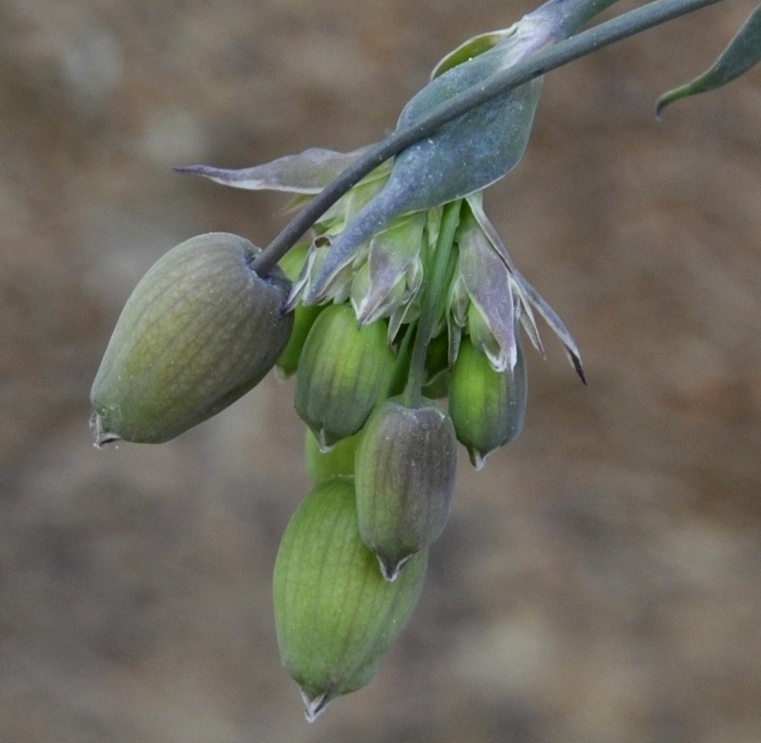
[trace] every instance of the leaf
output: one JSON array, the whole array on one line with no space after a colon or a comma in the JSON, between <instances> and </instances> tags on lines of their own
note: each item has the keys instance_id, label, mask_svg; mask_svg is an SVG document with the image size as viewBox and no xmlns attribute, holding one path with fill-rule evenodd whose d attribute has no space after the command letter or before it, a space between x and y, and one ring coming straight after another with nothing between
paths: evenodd
<instances>
[{"instance_id":1,"label":"leaf","mask_svg":"<svg viewBox=\"0 0 761 743\"><path fill-rule=\"evenodd\" d=\"M272 190L303 194L314 194L318 193L363 154L366 148L344 153L318 148L311 148L299 154L285 156L268 163L248 168L231 170L202 165L178 166L173 169L177 172L202 176L222 185L251 190Z\"/></svg>"},{"instance_id":2,"label":"leaf","mask_svg":"<svg viewBox=\"0 0 761 743\"><path fill-rule=\"evenodd\" d=\"M473 58L491 49L508 36L515 33L517 25L515 24L509 28L480 34L467 40L440 60L431 73L432 80L456 66L469 61Z\"/></svg>"},{"instance_id":3,"label":"leaf","mask_svg":"<svg viewBox=\"0 0 761 743\"><path fill-rule=\"evenodd\" d=\"M719 88L745 73L761 60L761 5L756 8L712 67L691 82L669 91L660 97L655 108L658 119L664 107L678 99Z\"/></svg>"},{"instance_id":4,"label":"leaf","mask_svg":"<svg viewBox=\"0 0 761 743\"><path fill-rule=\"evenodd\" d=\"M430 136L420 140L398 154L394 161L390 177L381 190L347 225L335 242L303 303L311 304L317 301L339 267L358 248L397 217L417 211L425 211L475 193L505 176L521 160L527 144L541 88L541 79L537 78L487 102L443 125ZM398 119L397 128L403 128L463 91L482 84L495 74L529 56L553 41L558 31L552 19L531 19L527 17L515 25L515 30L496 46L437 77L408 101Z\"/></svg>"}]
</instances>

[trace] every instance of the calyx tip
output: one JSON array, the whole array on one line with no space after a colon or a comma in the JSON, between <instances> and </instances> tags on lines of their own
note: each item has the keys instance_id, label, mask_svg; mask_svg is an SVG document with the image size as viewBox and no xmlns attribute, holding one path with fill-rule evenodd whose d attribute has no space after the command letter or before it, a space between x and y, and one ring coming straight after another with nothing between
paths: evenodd
<instances>
[{"instance_id":1,"label":"calyx tip","mask_svg":"<svg viewBox=\"0 0 761 743\"><path fill-rule=\"evenodd\" d=\"M94 447L99 450L106 444L119 441L123 438L117 434L110 432L104 430L103 421L101 416L97 412L93 412L89 423L90 427L94 429L95 435Z\"/></svg>"},{"instance_id":2,"label":"calyx tip","mask_svg":"<svg viewBox=\"0 0 761 743\"><path fill-rule=\"evenodd\" d=\"M402 570L413 556L411 553L400 560L385 558L380 555L376 555L378 559L381 573L386 581L390 582L394 582Z\"/></svg>"},{"instance_id":3,"label":"calyx tip","mask_svg":"<svg viewBox=\"0 0 761 743\"><path fill-rule=\"evenodd\" d=\"M311 698L302 690L301 694L304 706L304 711L307 722L311 723L314 722L325 709L329 701L327 698L327 692L324 692L316 697Z\"/></svg>"}]
</instances>

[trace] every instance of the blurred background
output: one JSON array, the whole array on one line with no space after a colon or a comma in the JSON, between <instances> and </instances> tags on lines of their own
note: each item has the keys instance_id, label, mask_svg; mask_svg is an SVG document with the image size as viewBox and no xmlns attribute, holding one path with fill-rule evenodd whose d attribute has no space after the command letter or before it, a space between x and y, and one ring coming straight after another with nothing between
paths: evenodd
<instances>
[{"instance_id":1,"label":"blurred background","mask_svg":"<svg viewBox=\"0 0 761 743\"><path fill-rule=\"evenodd\" d=\"M440 56L473 34L508 25L532 6L493 0L173 0L0 0L0 740L10 743L407 743L758 743L761 729L761 69L720 91L676 104L656 123L652 109L659 93L689 79L711 64L756 3L724 3L586 58L548 76L527 156L508 179L490 190L486 207L523 272L563 317L582 349L590 386L582 387L549 331L544 331L548 360L529 350L530 398L524 435L474 474L463 450L451 523L432 551L426 586L411 622L374 679L364 690L336 702L311 726L304 721L297 688L279 665L270 598L272 568L282 530L309 486L302 459L303 429L293 410L293 385L272 378L213 420L162 446L119 445L96 452L88 426L90 384L123 302L144 271L171 246L201 231L232 231L265 245L284 224L281 196L237 191L172 173L170 165L197 162L240 168L313 146L349 150L382 138Z\"/></svg>"}]
</instances>

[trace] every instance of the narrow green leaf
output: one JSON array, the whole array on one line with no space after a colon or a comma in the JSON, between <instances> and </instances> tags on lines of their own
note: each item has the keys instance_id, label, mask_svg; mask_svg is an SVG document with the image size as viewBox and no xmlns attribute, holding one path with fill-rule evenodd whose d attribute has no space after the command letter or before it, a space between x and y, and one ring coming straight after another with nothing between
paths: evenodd
<instances>
[{"instance_id":1,"label":"narrow green leaf","mask_svg":"<svg viewBox=\"0 0 761 743\"><path fill-rule=\"evenodd\" d=\"M439 61L431 74L431 79L435 79L445 72L461 64L469 61L475 57L491 49L506 37L515 33L517 23L509 28L485 33L472 37L452 51Z\"/></svg>"},{"instance_id":2,"label":"narrow green leaf","mask_svg":"<svg viewBox=\"0 0 761 743\"><path fill-rule=\"evenodd\" d=\"M756 8L712 67L691 82L669 91L659 98L656 108L656 116L659 117L665 106L681 98L712 90L727 84L752 68L761 58L761 5Z\"/></svg>"}]
</instances>

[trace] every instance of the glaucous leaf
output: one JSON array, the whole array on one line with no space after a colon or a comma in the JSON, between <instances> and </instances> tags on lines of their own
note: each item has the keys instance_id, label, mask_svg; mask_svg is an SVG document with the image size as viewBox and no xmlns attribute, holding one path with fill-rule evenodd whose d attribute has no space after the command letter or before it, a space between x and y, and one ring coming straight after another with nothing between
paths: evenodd
<instances>
[{"instance_id":1,"label":"glaucous leaf","mask_svg":"<svg viewBox=\"0 0 761 743\"><path fill-rule=\"evenodd\" d=\"M242 169L225 169L204 165L177 166L173 169L177 172L206 177L219 184L248 190L273 190L304 194L317 194L364 153L367 147L347 153L342 153L320 148L311 148L299 154L285 156L264 164Z\"/></svg>"},{"instance_id":2,"label":"glaucous leaf","mask_svg":"<svg viewBox=\"0 0 761 743\"><path fill-rule=\"evenodd\" d=\"M761 5L756 8L712 67L691 82L669 91L659 98L656 108L656 116L660 117L661 113L666 106L679 99L719 88L745 73L761 60Z\"/></svg>"}]
</instances>

